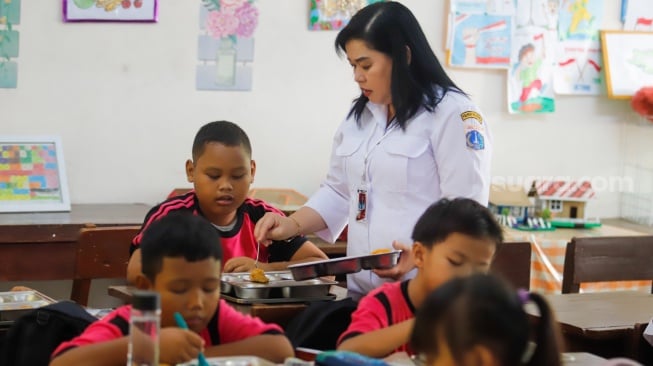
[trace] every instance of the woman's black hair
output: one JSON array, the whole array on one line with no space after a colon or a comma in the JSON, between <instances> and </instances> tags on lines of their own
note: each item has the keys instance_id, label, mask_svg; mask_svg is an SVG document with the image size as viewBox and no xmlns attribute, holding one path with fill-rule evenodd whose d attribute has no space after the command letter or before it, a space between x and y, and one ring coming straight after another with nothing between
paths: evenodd
<instances>
[{"instance_id":1,"label":"woman's black hair","mask_svg":"<svg viewBox=\"0 0 653 366\"><path fill-rule=\"evenodd\" d=\"M539 294L526 292L521 297L501 278L492 275L475 274L471 276L451 280L430 293L417 312L414 326L410 341L414 351L429 359L434 358L441 350L439 340L444 340L457 364L461 364L465 354L481 344L488 349L501 365L556 366L561 365L561 354L562 350L560 332L551 309L545 299ZM532 301L538 308L541 315L539 321L530 321L523 307L526 301Z\"/></svg>"},{"instance_id":2,"label":"woman's black hair","mask_svg":"<svg viewBox=\"0 0 653 366\"><path fill-rule=\"evenodd\" d=\"M341 54L346 52L346 45L349 40L356 39L364 41L369 48L384 53L392 59L391 87L392 104L395 110L395 119L403 130L407 121L415 115L422 106L432 113L448 91L463 93L448 76L430 46L417 20L408 8L395 1L374 3L363 8L354 15L349 22L338 34L335 41L336 53ZM354 115L358 123L369 99L362 94L356 100L348 116Z\"/></svg>"}]
</instances>

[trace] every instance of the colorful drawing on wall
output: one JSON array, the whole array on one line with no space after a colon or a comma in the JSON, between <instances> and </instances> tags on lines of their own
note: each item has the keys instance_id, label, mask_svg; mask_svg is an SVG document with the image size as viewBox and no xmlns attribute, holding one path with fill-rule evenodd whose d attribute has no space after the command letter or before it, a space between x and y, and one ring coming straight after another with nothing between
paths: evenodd
<instances>
[{"instance_id":1,"label":"colorful drawing on wall","mask_svg":"<svg viewBox=\"0 0 653 366\"><path fill-rule=\"evenodd\" d=\"M386 1L384 0L310 0L309 30L339 30L346 26L353 15L362 8L370 4Z\"/></svg>"},{"instance_id":2,"label":"colorful drawing on wall","mask_svg":"<svg viewBox=\"0 0 653 366\"><path fill-rule=\"evenodd\" d=\"M259 13L252 0L202 0L202 5L200 11L200 27L201 33L198 40L198 58L201 63L197 66L196 77L196 90L223 90L240 91L252 89L252 65L254 53L254 42L253 35L257 25Z\"/></svg>"},{"instance_id":3,"label":"colorful drawing on wall","mask_svg":"<svg viewBox=\"0 0 653 366\"><path fill-rule=\"evenodd\" d=\"M451 0L451 6L450 11L454 13L469 14L479 14L502 15L515 15L516 0Z\"/></svg>"},{"instance_id":4,"label":"colorful drawing on wall","mask_svg":"<svg viewBox=\"0 0 653 366\"><path fill-rule=\"evenodd\" d=\"M554 89L557 94L596 95L601 94L603 89L603 78L602 74L603 64L600 46L600 42L590 41L575 41L570 40L558 43L558 59L555 66L554 77Z\"/></svg>"},{"instance_id":5,"label":"colorful drawing on wall","mask_svg":"<svg viewBox=\"0 0 653 366\"><path fill-rule=\"evenodd\" d=\"M641 31L646 31L650 32L653 31L653 5L650 0L629 0L624 3L624 30Z\"/></svg>"},{"instance_id":6,"label":"colorful drawing on wall","mask_svg":"<svg viewBox=\"0 0 653 366\"><path fill-rule=\"evenodd\" d=\"M88 21L111 22L156 22L158 14L158 0L63 0L63 20L67 22L81 22Z\"/></svg>"},{"instance_id":7,"label":"colorful drawing on wall","mask_svg":"<svg viewBox=\"0 0 653 366\"><path fill-rule=\"evenodd\" d=\"M450 66L485 68L508 68L510 63L510 55L512 35L512 16L481 14L454 14L451 43L448 60Z\"/></svg>"},{"instance_id":8,"label":"colorful drawing on wall","mask_svg":"<svg viewBox=\"0 0 653 366\"><path fill-rule=\"evenodd\" d=\"M32 211L65 211L70 210L70 204L65 173L63 150L59 139L55 137L29 138L0 137L0 211L5 212Z\"/></svg>"},{"instance_id":9,"label":"colorful drawing on wall","mask_svg":"<svg viewBox=\"0 0 653 366\"><path fill-rule=\"evenodd\" d=\"M20 24L20 0L0 0L0 88L17 88L17 80L18 64L13 60L19 56L19 32L15 30L15 26Z\"/></svg>"},{"instance_id":10,"label":"colorful drawing on wall","mask_svg":"<svg viewBox=\"0 0 653 366\"><path fill-rule=\"evenodd\" d=\"M533 26L537 26L545 28L548 30L556 30L558 26L558 22L560 6L560 0L520 0L518 3L516 15L516 23L517 27Z\"/></svg>"},{"instance_id":11,"label":"colorful drawing on wall","mask_svg":"<svg viewBox=\"0 0 653 366\"><path fill-rule=\"evenodd\" d=\"M560 40L590 40L599 41L599 34L598 30L601 25L603 16L603 0L563 0L559 15L558 35Z\"/></svg>"},{"instance_id":12,"label":"colorful drawing on wall","mask_svg":"<svg viewBox=\"0 0 653 366\"><path fill-rule=\"evenodd\" d=\"M516 31L513 38L513 49L511 59L511 67L508 73L508 100L510 113L546 113L555 111L555 103L553 93L553 66L555 50L555 31L546 31L540 27L523 27Z\"/></svg>"},{"instance_id":13,"label":"colorful drawing on wall","mask_svg":"<svg viewBox=\"0 0 653 366\"><path fill-rule=\"evenodd\" d=\"M606 82L609 98L629 98L642 87L653 85L653 32L602 31L601 37L603 52L603 57L606 70Z\"/></svg>"}]
</instances>

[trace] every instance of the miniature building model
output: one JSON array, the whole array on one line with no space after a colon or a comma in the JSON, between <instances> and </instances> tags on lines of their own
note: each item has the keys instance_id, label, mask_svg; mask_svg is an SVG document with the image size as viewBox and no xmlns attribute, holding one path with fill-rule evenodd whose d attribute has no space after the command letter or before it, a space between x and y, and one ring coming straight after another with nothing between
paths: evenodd
<instances>
[{"instance_id":1,"label":"miniature building model","mask_svg":"<svg viewBox=\"0 0 653 366\"><path fill-rule=\"evenodd\" d=\"M489 208L496 216L505 216L514 217L519 224L524 223L529 215L529 207L533 206L523 187L518 185L504 185L492 184L490 188L489 201Z\"/></svg>"},{"instance_id":2,"label":"miniature building model","mask_svg":"<svg viewBox=\"0 0 653 366\"><path fill-rule=\"evenodd\" d=\"M553 217L558 218L585 219L585 208L587 201L595 196L595 191L593 190L589 181L568 181L558 180L554 181L548 180L534 181L533 184L537 192L535 206L537 212L549 209Z\"/></svg>"}]
</instances>

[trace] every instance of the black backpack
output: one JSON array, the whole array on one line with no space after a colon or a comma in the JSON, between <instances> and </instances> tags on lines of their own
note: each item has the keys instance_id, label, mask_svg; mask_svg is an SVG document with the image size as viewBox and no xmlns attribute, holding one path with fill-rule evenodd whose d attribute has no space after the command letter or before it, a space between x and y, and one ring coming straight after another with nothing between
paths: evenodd
<instances>
[{"instance_id":1,"label":"black backpack","mask_svg":"<svg viewBox=\"0 0 653 366\"><path fill-rule=\"evenodd\" d=\"M336 348L336 342L339 337L348 327L351 322L351 315L357 306L357 302L349 298L336 301L319 301L311 302L303 311L290 321L285 330L286 335L290 341L294 348L301 347L310 348L320 350L332 350Z\"/></svg>"},{"instance_id":2,"label":"black backpack","mask_svg":"<svg viewBox=\"0 0 653 366\"><path fill-rule=\"evenodd\" d=\"M82 306L70 301L62 301L33 310L17 319L8 331L0 347L0 366L19 366L26 365L32 366L49 365L51 353L63 342L67 341L79 335L93 322L98 319L88 313Z\"/></svg>"}]
</instances>

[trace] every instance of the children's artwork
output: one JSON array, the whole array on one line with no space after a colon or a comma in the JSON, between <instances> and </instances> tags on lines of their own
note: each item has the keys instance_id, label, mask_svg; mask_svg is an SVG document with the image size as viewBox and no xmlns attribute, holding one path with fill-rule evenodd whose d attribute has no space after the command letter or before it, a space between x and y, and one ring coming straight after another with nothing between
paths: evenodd
<instances>
[{"instance_id":1,"label":"children's artwork","mask_svg":"<svg viewBox=\"0 0 653 366\"><path fill-rule=\"evenodd\" d=\"M555 48L554 49L555 31L546 31L540 27L524 27L517 30L513 38L513 50L511 58L511 66L508 72L508 92L509 112L514 113L540 113L553 112L555 108L552 81L553 64Z\"/></svg>"},{"instance_id":2,"label":"children's artwork","mask_svg":"<svg viewBox=\"0 0 653 366\"><path fill-rule=\"evenodd\" d=\"M200 27L201 33L198 40L198 58L201 63L197 66L196 79L196 90L225 90L240 91L252 89L252 65L254 53L254 42L253 35L257 25L259 13L254 4L254 0L202 0L202 5L200 11Z\"/></svg>"},{"instance_id":3,"label":"children's artwork","mask_svg":"<svg viewBox=\"0 0 653 366\"><path fill-rule=\"evenodd\" d=\"M18 66L14 59L19 56L19 33L14 27L20 23L20 0L0 0L0 88L17 88L17 76Z\"/></svg>"},{"instance_id":4,"label":"children's artwork","mask_svg":"<svg viewBox=\"0 0 653 366\"><path fill-rule=\"evenodd\" d=\"M603 0L562 0L562 5L560 9L559 16L558 36L560 40L590 40L599 41L599 28L601 24L603 15Z\"/></svg>"},{"instance_id":5,"label":"children's artwork","mask_svg":"<svg viewBox=\"0 0 653 366\"><path fill-rule=\"evenodd\" d=\"M653 31L653 5L651 0L629 0L624 3L624 30L641 31Z\"/></svg>"},{"instance_id":6,"label":"children's artwork","mask_svg":"<svg viewBox=\"0 0 653 366\"><path fill-rule=\"evenodd\" d=\"M362 8L370 4L386 1L387 0L310 0L309 30L339 30L346 26L353 15Z\"/></svg>"},{"instance_id":7,"label":"children's artwork","mask_svg":"<svg viewBox=\"0 0 653 366\"><path fill-rule=\"evenodd\" d=\"M558 20L561 0L520 0L518 2L516 16L516 23L517 27L536 26L542 27L548 30L556 30L558 26Z\"/></svg>"},{"instance_id":8,"label":"children's artwork","mask_svg":"<svg viewBox=\"0 0 653 366\"><path fill-rule=\"evenodd\" d=\"M27 138L13 137L0 137L0 212L50 211L70 211L70 203L65 172L63 150L59 137L31 137Z\"/></svg>"},{"instance_id":9,"label":"children's artwork","mask_svg":"<svg viewBox=\"0 0 653 366\"><path fill-rule=\"evenodd\" d=\"M451 66L486 68L508 68L510 61L510 54L512 34L512 17L508 16L481 14L453 14L453 22L452 35L448 61Z\"/></svg>"},{"instance_id":10,"label":"children's artwork","mask_svg":"<svg viewBox=\"0 0 653 366\"><path fill-rule=\"evenodd\" d=\"M451 12L455 13L470 14L479 14L502 15L514 15L516 6L515 1L517 0L451 0Z\"/></svg>"},{"instance_id":11,"label":"children's artwork","mask_svg":"<svg viewBox=\"0 0 653 366\"><path fill-rule=\"evenodd\" d=\"M601 94L603 84L602 75L603 63L601 54L600 43L595 41L577 41L570 40L558 43L558 58L555 65L554 80L554 89L557 94L573 94L596 95Z\"/></svg>"},{"instance_id":12,"label":"children's artwork","mask_svg":"<svg viewBox=\"0 0 653 366\"><path fill-rule=\"evenodd\" d=\"M63 20L66 22L82 22L86 21L97 22L157 22L158 0L63 0Z\"/></svg>"},{"instance_id":13,"label":"children's artwork","mask_svg":"<svg viewBox=\"0 0 653 366\"><path fill-rule=\"evenodd\" d=\"M603 56L606 72L606 80L608 96L612 98L629 98L639 89L644 86L653 85L653 32L602 31L601 36Z\"/></svg>"}]
</instances>

